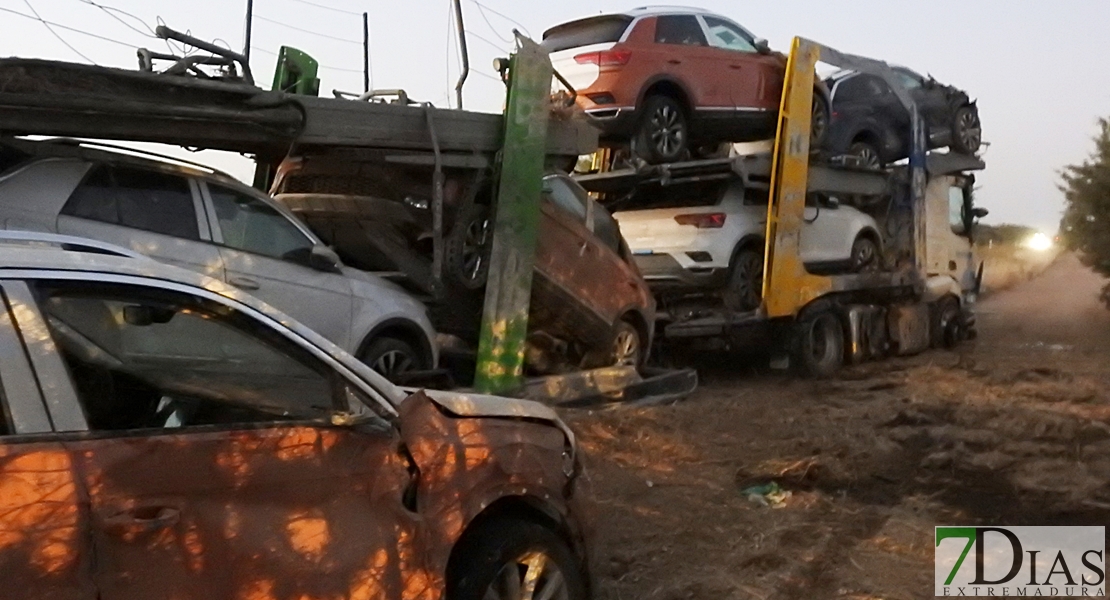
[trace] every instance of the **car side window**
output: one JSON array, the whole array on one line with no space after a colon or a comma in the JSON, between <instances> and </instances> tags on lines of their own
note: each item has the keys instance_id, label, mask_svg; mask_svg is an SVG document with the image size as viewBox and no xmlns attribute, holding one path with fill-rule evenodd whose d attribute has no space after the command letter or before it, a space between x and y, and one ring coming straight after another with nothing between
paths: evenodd
<instances>
[{"instance_id":1,"label":"car side window","mask_svg":"<svg viewBox=\"0 0 1110 600\"><path fill-rule=\"evenodd\" d=\"M119 166L96 165L63 206L62 214L118 225L184 239L200 240L192 192L187 177L164 172Z\"/></svg>"},{"instance_id":2,"label":"car side window","mask_svg":"<svg viewBox=\"0 0 1110 600\"><path fill-rule=\"evenodd\" d=\"M835 100L840 101L864 101L873 100L885 94L887 87L884 81L865 75L858 75L847 78L836 87Z\"/></svg>"},{"instance_id":3,"label":"car side window","mask_svg":"<svg viewBox=\"0 0 1110 600\"><path fill-rule=\"evenodd\" d=\"M664 44L706 46L707 44L702 28L695 15L665 15L657 17L655 43Z\"/></svg>"},{"instance_id":4,"label":"car side window","mask_svg":"<svg viewBox=\"0 0 1110 600\"><path fill-rule=\"evenodd\" d=\"M280 259L294 252L314 247L314 242L284 215L258 198L229 188L209 183L208 187L225 245L235 249Z\"/></svg>"},{"instance_id":5,"label":"car side window","mask_svg":"<svg viewBox=\"0 0 1110 600\"><path fill-rule=\"evenodd\" d=\"M48 329L70 373L91 430L119 430L237 424L325 418L335 406L334 379L323 364L294 343L249 317L225 306L182 293L123 285L89 286L89 282L42 283L35 289Z\"/></svg>"},{"instance_id":6,"label":"car side window","mask_svg":"<svg viewBox=\"0 0 1110 600\"><path fill-rule=\"evenodd\" d=\"M924 81L913 74L900 70L895 71L897 78L905 88L912 90L923 87Z\"/></svg>"},{"instance_id":7,"label":"car side window","mask_svg":"<svg viewBox=\"0 0 1110 600\"><path fill-rule=\"evenodd\" d=\"M621 240L619 226L610 213L599 204L595 202L592 214L593 219L592 226L594 235L601 243L619 254L621 246Z\"/></svg>"},{"instance_id":8,"label":"car side window","mask_svg":"<svg viewBox=\"0 0 1110 600\"><path fill-rule=\"evenodd\" d=\"M704 17L709 35L708 41L711 46L728 50L751 53L758 53L754 41L747 34L731 23L722 19L711 17Z\"/></svg>"},{"instance_id":9,"label":"car side window","mask_svg":"<svg viewBox=\"0 0 1110 600\"><path fill-rule=\"evenodd\" d=\"M576 194L570 185L557 176L550 176L543 179L543 195L550 200L563 211L573 216L579 220L585 222L587 211L586 203L588 199Z\"/></svg>"}]
</instances>

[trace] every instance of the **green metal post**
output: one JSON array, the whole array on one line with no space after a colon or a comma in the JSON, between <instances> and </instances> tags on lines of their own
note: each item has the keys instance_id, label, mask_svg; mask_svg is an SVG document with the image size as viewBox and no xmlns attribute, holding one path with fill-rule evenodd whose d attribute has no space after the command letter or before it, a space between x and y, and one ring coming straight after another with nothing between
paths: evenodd
<instances>
[{"instance_id":1,"label":"green metal post","mask_svg":"<svg viewBox=\"0 0 1110 600\"><path fill-rule=\"evenodd\" d=\"M495 209L494 232L474 388L483 393L505 393L521 386L536 242L538 234L551 83L553 70L547 53L531 40L521 37L519 50L512 59L499 187Z\"/></svg>"}]
</instances>

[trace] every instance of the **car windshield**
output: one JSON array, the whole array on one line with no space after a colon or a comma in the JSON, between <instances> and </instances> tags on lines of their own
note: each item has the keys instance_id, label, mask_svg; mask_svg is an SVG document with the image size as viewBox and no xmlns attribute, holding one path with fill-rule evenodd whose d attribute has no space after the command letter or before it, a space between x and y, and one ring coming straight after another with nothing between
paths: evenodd
<instances>
[{"instance_id":1,"label":"car windshield","mask_svg":"<svg viewBox=\"0 0 1110 600\"><path fill-rule=\"evenodd\" d=\"M626 15L608 15L579 20L557 26L545 32L541 46L550 52L556 52L567 49L603 43L614 43L619 41L632 18Z\"/></svg>"}]
</instances>

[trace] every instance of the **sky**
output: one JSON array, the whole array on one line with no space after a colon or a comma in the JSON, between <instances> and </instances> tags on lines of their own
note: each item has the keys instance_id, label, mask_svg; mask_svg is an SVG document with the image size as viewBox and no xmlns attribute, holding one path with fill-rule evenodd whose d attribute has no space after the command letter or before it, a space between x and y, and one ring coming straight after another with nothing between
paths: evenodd
<instances>
[{"instance_id":1,"label":"sky","mask_svg":"<svg viewBox=\"0 0 1110 600\"><path fill-rule=\"evenodd\" d=\"M1059 169L1082 160L1091 152L1097 117L1110 115L1110 38L1105 31L1110 21L1110 0L931 0L927 2L904 0L776 0L772 2L701 0L694 5L727 15L784 52L796 34L844 51L904 65L964 89L977 99L984 129L986 171L979 175L978 203L991 211L986 223L1017 223L1055 232L1063 206L1057 186ZM283 44L301 49L321 61L321 92L362 90L362 11L369 12L373 88L405 88L411 97L445 107L454 102L453 87L460 71L450 0L255 0L251 66L260 84L268 85L273 73L275 51ZM37 57L136 68L135 47L167 48L147 31L161 21L173 28L238 49L243 47L246 0L0 0L0 56ZM472 73L465 87L464 108L499 113L503 103L503 86L493 78L492 59L509 54L513 27L538 39L546 28L581 16L625 10L640 5L611 0L543 2L503 0L462 0ZM247 158L204 151L194 158L248 179L252 168ZM34 14L55 24L56 37L43 24L13 13Z\"/></svg>"}]
</instances>

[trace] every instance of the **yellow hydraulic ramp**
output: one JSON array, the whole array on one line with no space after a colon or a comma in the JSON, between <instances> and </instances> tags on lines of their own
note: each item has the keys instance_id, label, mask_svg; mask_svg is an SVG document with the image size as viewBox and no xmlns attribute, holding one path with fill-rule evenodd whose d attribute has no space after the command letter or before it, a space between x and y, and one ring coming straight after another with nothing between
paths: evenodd
<instances>
[{"instance_id":1,"label":"yellow hydraulic ramp","mask_svg":"<svg viewBox=\"0 0 1110 600\"><path fill-rule=\"evenodd\" d=\"M763 294L764 306L767 316L772 318L795 316L807 303L833 290L832 278L809 274L800 257L800 239L803 223L809 170L811 122L814 98L815 67L820 55L820 46L797 36L793 42L787 65L773 158L768 208Z\"/></svg>"}]
</instances>

